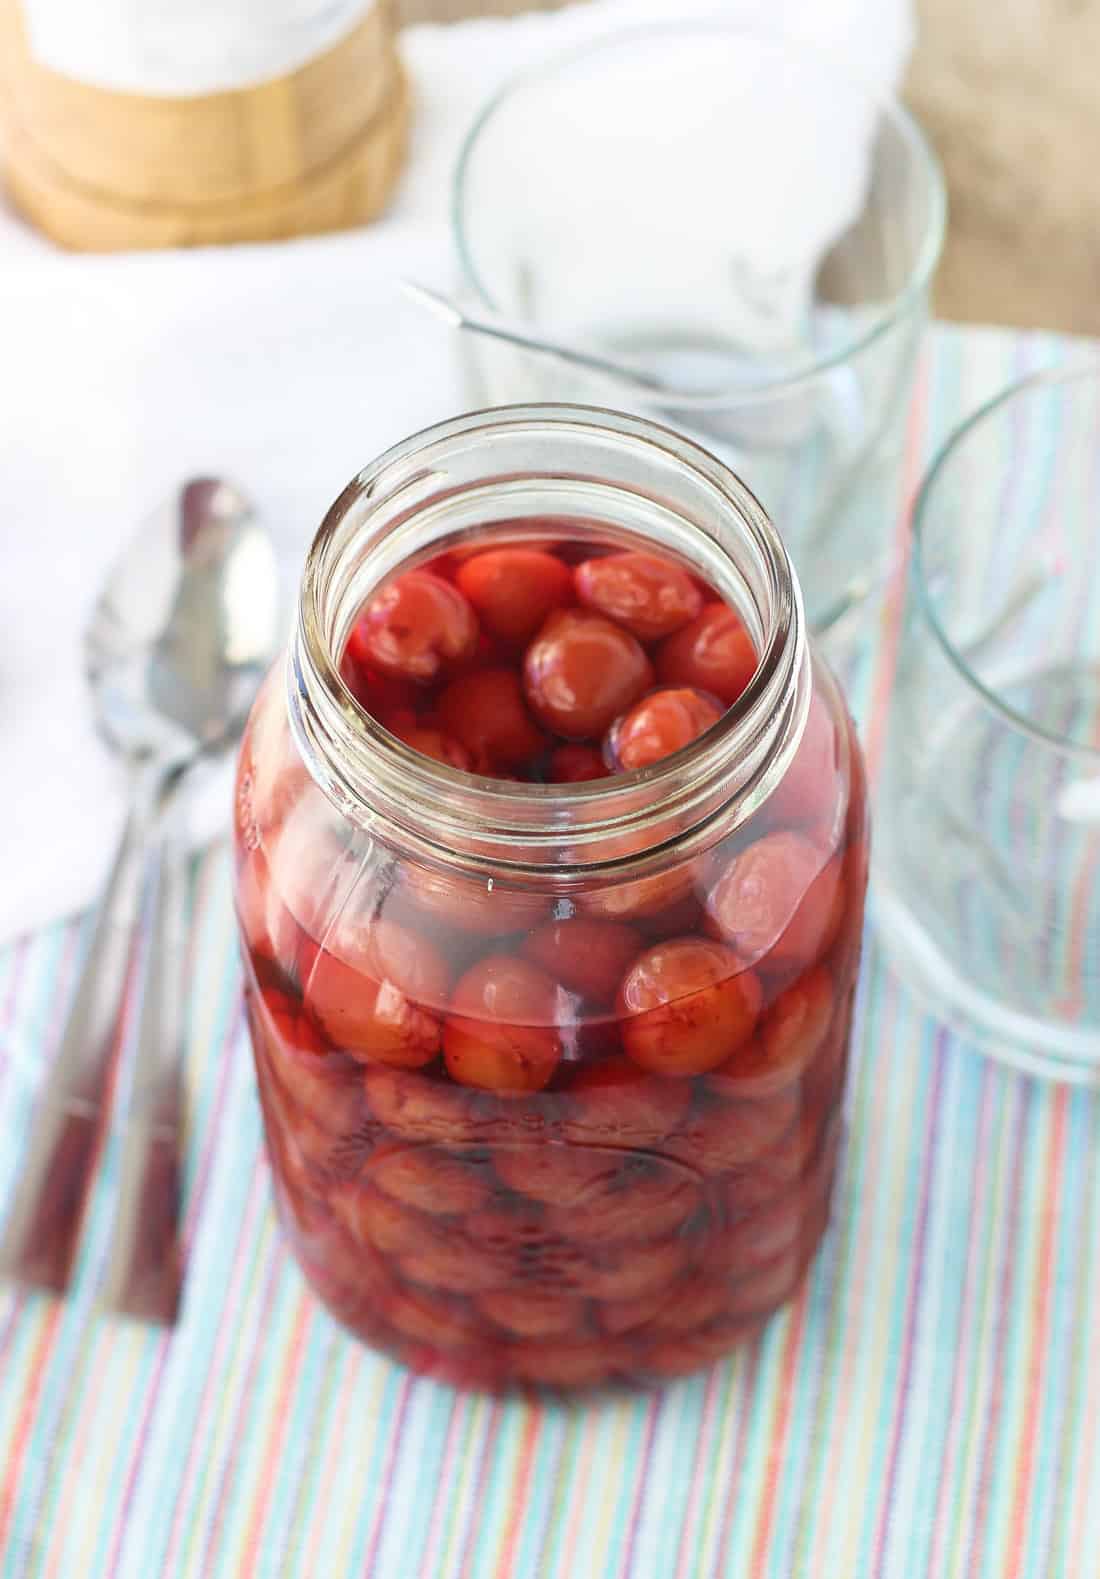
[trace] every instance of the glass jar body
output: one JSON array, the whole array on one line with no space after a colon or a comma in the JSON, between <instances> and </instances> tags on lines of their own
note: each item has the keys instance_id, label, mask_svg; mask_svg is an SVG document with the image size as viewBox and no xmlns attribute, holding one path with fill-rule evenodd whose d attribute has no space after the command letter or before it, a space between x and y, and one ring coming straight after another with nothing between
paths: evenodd
<instances>
[{"instance_id":1,"label":"glass jar body","mask_svg":"<svg viewBox=\"0 0 1100 1579\"><path fill-rule=\"evenodd\" d=\"M280 664L259 697L241 753L236 794L236 889L250 1030L279 1214L307 1280L332 1313L361 1338L419 1370L461 1385L579 1387L693 1371L752 1333L796 1292L826 1227L837 1156L866 878L865 784L856 736L831 678L803 646L789 684L803 699L768 748L783 771L756 775L765 789L672 834L658 804L646 825L591 826L605 791L598 783L551 801L557 832L552 860L533 846L510 864L486 858L474 829L470 849L447 849L412 827L326 793L294 717L302 692ZM495 972L497 1011L477 1014L456 985ZM524 826L526 787L515 789L509 817ZM683 991L645 996L680 969Z\"/></svg>"}]
</instances>

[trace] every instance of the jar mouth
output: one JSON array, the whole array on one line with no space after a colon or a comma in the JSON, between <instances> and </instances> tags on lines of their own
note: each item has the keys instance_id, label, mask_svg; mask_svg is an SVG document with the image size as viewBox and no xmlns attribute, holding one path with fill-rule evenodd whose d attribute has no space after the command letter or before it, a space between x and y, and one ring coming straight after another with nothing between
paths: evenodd
<instances>
[{"instance_id":1,"label":"jar mouth","mask_svg":"<svg viewBox=\"0 0 1100 1579\"><path fill-rule=\"evenodd\" d=\"M329 509L307 554L288 669L289 710L293 732L308 770L345 817L374 833L394 824L406 843L484 868L487 861L512 875L626 866L673 846L683 854L720 815L734 827L768 795L795 750L809 702L801 592L780 535L757 499L729 468L699 445L647 419L596 407L542 404L489 408L433 426L392 447L357 475ZM658 764L587 783L550 785L504 781L460 771L407 747L360 707L340 675L340 657L356 615L379 584L412 563L475 537L545 538L547 517L564 531L670 548L738 609L759 653L756 671L742 695L705 734Z\"/></svg>"}]
</instances>

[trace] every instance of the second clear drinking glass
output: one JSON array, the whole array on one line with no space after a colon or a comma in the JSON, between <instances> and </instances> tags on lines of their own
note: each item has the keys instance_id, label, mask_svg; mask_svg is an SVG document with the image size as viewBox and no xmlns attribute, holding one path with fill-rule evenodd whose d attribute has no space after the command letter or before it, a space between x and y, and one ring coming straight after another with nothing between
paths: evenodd
<instances>
[{"instance_id":1,"label":"second clear drinking glass","mask_svg":"<svg viewBox=\"0 0 1100 1579\"><path fill-rule=\"evenodd\" d=\"M943 241L944 197L938 167L919 129L899 105L850 80L824 56L725 22L697 22L620 34L521 78L488 107L471 132L457 171L454 205L456 237L468 300L534 326L540 333L634 360L671 383L676 397L654 399L489 340L469 343L473 405L532 399L596 402L646 412L699 440L747 478L783 531L800 573L810 625L822 629L880 584L894 512L905 415L931 278Z\"/></svg>"},{"instance_id":2,"label":"second clear drinking glass","mask_svg":"<svg viewBox=\"0 0 1100 1579\"><path fill-rule=\"evenodd\" d=\"M876 909L885 944L928 1003L995 1057L1056 1077L1096 1080L1100 1068L1100 364L1090 370L1045 374L1014 387L980 411L952 437L933 466L917 500L905 622L899 652L889 739L879 790Z\"/></svg>"}]
</instances>

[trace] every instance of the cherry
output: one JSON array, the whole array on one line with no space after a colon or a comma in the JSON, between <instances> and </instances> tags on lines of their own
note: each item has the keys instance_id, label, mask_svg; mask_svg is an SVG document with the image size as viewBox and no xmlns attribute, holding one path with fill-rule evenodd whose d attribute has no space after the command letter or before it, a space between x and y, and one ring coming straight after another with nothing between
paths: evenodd
<instances>
[{"instance_id":1,"label":"cherry","mask_svg":"<svg viewBox=\"0 0 1100 1579\"><path fill-rule=\"evenodd\" d=\"M572 579L569 569L556 556L540 550L515 547L480 552L460 564L455 577L458 587L476 611L484 627L500 640L512 644L522 644L531 638L552 610L572 600Z\"/></svg>"},{"instance_id":2,"label":"cherry","mask_svg":"<svg viewBox=\"0 0 1100 1579\"><path fill-rule=\"evenodd\" d=\"M414 715L410 715L410 719L403 718L389 722L389 731L408 746L426 756L458 770L470 771L472 767L471 753L457 740L440 729L418 725Z\"/></svg>"},{"instance_id":3,"label":"cherry","mask_svg":"<svg viewBox=\"0 0 1100 1579\"><path fill-rule=\"evenodd\" d=\"M595 1310L601 1330L613 1336L620 1336L627 1333L637 1333L638 1329L649 1328L655 1324L677 1297L681 1284L672 1288L658 1287L643 1295L628 1299L603 1301Z\"/></svg>"},{"instance_id":4,"label":"cherry","mask_svg":"<svg viewBox=\"0 0 1100 1579\"><path fill-rule=\"evenodd\" d=\"M503 1183L516 1193L536 1201L559 1207L577 1207L621 1162L621 1152L610 1148L573 1145L539 1139L531 1144L494 1148L494 1166Z\"/></svg>"},{"instance_id":5,"label":"cherry","mask_svg":"<svg viewBox=\"0 0 1100 1579\"><path fill-rule=\"evenodd\" d=\"M558 610L550 615L527 650L524 665L524 687L531 710L544 726L569 740L589 740L602 735L616 717L652 684L653 671L644 651L633 635L600 615L583 610Z\"/></svg>"},{"instance_id":6,"label":"cherry","mask_svg":"<svg viewBox=\"0 0 1100 1579\"><path fill-rule=\"evenodd\" d=\"M406 1339L446 1348L463 1348L483 1336L482 1326L461 1297L434 1294L423 1288L411 1289L392 1287L385 1295L381 1303L386 1320Z\"/></svg>"},{"instance_id":7,"label":"cherry","mask_svg":"<svg viewBox=\"0 0 1100 1579\"><path fill-rule=\"evenodd\" d=\"M610 772L601 752L590 746L575 743L561 746L552 751L549 763L548 778L551 783L575 783L593 781L609 776Z\"/></svg>"},{"instance_id":8,"label":"cherry","mask_svg":"<svg viewBox=\"0 0 1100 1579\"><path fill-rule=\"evenodd\" d=\"M806 1275L816 1249L816 1243L811 1240L807 1249L803 1243L797 1243L761 1264L735 1282L730 1292L728 1308L730 1316L739 1319L767 1316L793 1298ZM814 1238L820 1230L816 1224L805 1224L803 1238L809 1239L809 1230L813 1230Z\"/></svg>"},{"instance_id":9,"label":"cherry","mask_svg":"<svg viewBox=\"0 0 1100 1579\"><path fill-rule=\"evenodd\" d=\"M816 694L812 698L802 738L787 771L768 799L764 811L771 826L800 830L820 829L826 840L833 833L829 823L843 799L840 778L841 744L837 728L822 698Z\"/></svg>"},{"instance_id":10,"label":"cherry","mask_svg":"<svg viewBox=\"0 0 1100 1579\"><path fill-rule=\"evenodd\" d=\"M317 953L304 986L304 1004L336 1046L360 1060L413 1068L430 1062L439 1053L441 1042L440 1018L427 1005L439 1006L446 1001L450 973L444 960L428 941L390 919L373 918L360 921L342 920Z\"/></svg>"},{"instance_id":11,"label":"cherry","mask_svg":"<svg viewBox=\"0 0 1100 1579\"><path fill-rule=\"evenodd\" d=\"M688 936L655 945L635 962L621 984L617 1006L622 1022L621 1035L625 1052L636 1064L669 1075L695 1075L719 1065L751 1034L761 1009L762 993L759 981L729 949L701 937Z\"/></svg>"},{"instance_id":12,"label":"cherry","mask_svg":"<svg viewBox=\"0 0 1100 1579\"><path fill-rule=\"evenodd\" d=\"M777 833L764 836L732 857L707 897L708 931L725 940L745 964L760 964L793 970L804 969L824 954L838 933L844 914L844 889L841 858L824 856L813 843L795 833Z\"/></svg>"},{"instance_id":13,"label":"cherry","mask_svg":"<svg viewBox=\"0 0 1100 1579\"><path fill-rule=\"evenodd\" d=\"M619 1146L660 1151L665 1138L677 1127L691 1102L691 1090L686 1083L663 1081L621 1056L581 1067L571 1074L564 1093L569 1099L557 1125L565 1139L585 1145Z\"/></svg>"},{"instance_id":14,"label":"cherry","mask_svg":"<svg viewBox=\"0 0 1100 1579\"><path fill-rule=\"evenodd\" d=\"M693 902L695 871L693 863L681 861L639 876L629 876L606 880L581 892L578 903L587 914L610 921L647 921L658 916L670 915L684 902ZM601 841L592 856L603 861L625 862L648 855L653 846L652 835L644 831L613 836Z\"/></svg>"},{"instance_id":15,"label":"cherry","mask_svg":"<svg viewBox=\"0 0 1100 1579\"><path fill-rule=\"evenodd\" d=\"M550 899L539 891L508 889L497 883L408 861L402 864L399 874L398 890L403 900L422 915L426 924L447 927L458 941L470 935L481 937L505 936L529 929L544 921L550 909Z\"/></svg>"},{"instance_id":16,"label":"cherry","mask_svg":"<svg viewBox=\"0 0 1100 1579\"><path fill-rule=\"evenodd\" d=\"M461 1084L499 1091L538 1091L549 1082L563 1052L559 1023L563 1017L562 991L551 977L526 961L506 955L492 955L480 961L461 978L453 993L444 1032L444 1057L450 1075Z\"/></svg>"},{"instance_id":17,"label":"cherry","mask_svg":"<svg viewBox=\"0 0 1100 1579\"><path fill-rule=\"evenodd\" d=\"M498 1289L477 1296L476 1304L479 1311L497 1325L514 1336L536 1338L559 1337L582 1331L584 1327L584 1305L579 1299L523 1289Z\"/></svg>"},{"instance_id":18,"label":"cherry","mask_svg":"<svg viewBox=\"0 0 1100 1579\"><path fill-rule=\"evenodd\" d=\"M395 1135L411 1141L433 1141L445 1146L460 1148L477 1146L491 1136L492 1120L482 1111L474 1094L417 1073L379 1065L367 1067L363 1077L368 1108L376 1120Z\"/></svg>"},{"instance_id":19,"label":"cherry","mask_svg":"<svg viewBox=\"0 0 1100 1579\"><path fill-rule=\"evenodd\" d=\"M835 1006L830 973L822 966L813 968L783 992L766 1013L754 1037L739 1048L729 1059L712 1071L709 1080L713 1088L727 1098L750 1099L769 1095L800 1079L812 1063L828 1031Z\"/></svg>"},{"instance_id":20,"label":"cherry","mask_svg":"<svg viewBox=\"0 0 1100 1579\"><path fill-rule=\"evenodd\" d=\"M666 1301L653 1325L657 1331L666 1334L687 1334L728 1313L730 1298L730 1285L727 1279L704 1273L700 1273L679 1285L674 1296Z\"/></svg>"},{"instance_id":21,"label":"cherry","mask_svg":"<svg viewBox=\"0 0 1100 1579\"><path fill-rule=\"evenodd\" d=\"M728 707L738 700L755 672L757 656L748 633L736 612L725 604L716 602L707 605L692 622L665 640L656 653L656 670L661 683L668 686L692 686L711 694Z\"/></svg>"},{"instance_id":22,"label":"cherry","mask_svg":"<svg viewBox=\"0 0 1100 1579\"><path fill-rule=\"evenodd\" d=\"M666 1142L666 1151L709 1177L718 1176L745 1166L768 1151L792 1125L799 1109L799 1098L793 1089L787 1089L766 1100L754 1102L710 1102L700 1105L691 1112L680 1130Z\"/></svg>"},{"instance_id":23,"label":"cherry","mask_svg":"<svg viewBox=\"0 0 1100 1579\"><path fill-rule=\"evenodd\" d=\"M547 1387L580 1387L596 1385L609 1379L616 1369L616 1358L608 1346L586 1342L578 1345L525 1345L515 1351L512 1362L514 1375L524 1382Z\"/></svg>"},{"instance_id":24,"label":"cherry","mask_svg":"<svg viewBox=\"0 0 1100 1579\"><path fill-rule=\"evenodd\" d=\"M430 1242L438 1236L438 1228L428 1217L376 1190L366 1188L356 1182L348 1182L331 1191L330 1200L336 1214L355 1239L362 1243L370 1245L383 1254L390 1255L414 1248L424 1241Z\"/></svg>"},{"instance_id":25,"label":"cherry","mask_svg":"<svg viewBox=\"0 0 1100 1579\"><path fill-rule=\"evenodd\" d=\"M628 772L648 766L682 749L709 729L722 717L724 710L718 702L691 688L656 690L636 703L612 725L606 737L604 748L605 757L616 770Z\"/></svg>"},{"instance_id":26,"label":"cherry","mask_svg":"<svg viewBox=\"0 0 1100 1579\"><path fill-rule=\"evenodd\" d=\"M490 668L463 675L451 682L438 698L438 713L444 727L470 755L477 771L500 771L523 767L541 754L545 746L543 737L528 715L518 675L510 669Z\"/></svg>"},{"instance_id":27,"label":"cherry","mask_svg":"<svg viewBox=\"0 0 1100 1579\"><path fill-rule=\"evenodd\" d=\"M625 924L579 916L568 920L547 923L529 935L522 946L524 955L569 989L601 1003L612 999L628 966L642 948L642 940L632 927Z\"/></svg>"},{"instance_id":28,"label":"cherry","mask_svg":"<svg viewBox=\"0 0 1100 1579\"><path fill-rule=\"evenodd\" d=\"M355 1066L331 1051L292 998L269 988L261 997L250 995L254 1008L252 1024L257 1036L257 1054L265 1062L282 1097L279 1103L291 1131L302 1142L307 1126L312 1125L325 1133L317 1139L326 1152L331 1150L333 1138L354 1130L363 1118L361 1090Z\"/></svg>"},{"instance_id":29,"label":"cherry","mask_svg":"<svg viewBox=\"0 0 1100 1579\"><path fill-rule=\"evenodd\" d=\"M348 650L355 663L421 683L434 682L446 667L471 659L477 650L479 630L474 612L461 592L444 579L425 570L413 570L398 578L371 600L355 626Z\"/></svg>"},{"instance_id":30,"label":"cherry","mask_svg":"<svg viewBox=\"0 0 1100 1579\"><path fill-rule=\"evenodd\" d=\"M689 574L674 562L641 552L619 552L587 560L576 567L574 575L578 599L584 605L624 626L643 641L652 641L668 636L695 618L702 607L703 599L698 587Z\"/></svg>"},{"instance_id":31,"label":"cherry","mask_svg":"<svg viewBox=\"0 0 1100 1579\"><path fill-rule=\"evenodd\" d=\"M594 1181L581 1198L571 1205L550 1209L547 1224L579 1245L603 1245L663 1238L682 1228L700 1208L701 1196L696 1179L686 1170L669 1164L627 1165L607 1169L602 1177Z\"/></svg>"},{"instance_id":32,"label":"cherry","mask_svg":"<svg viewBox=\"0 0 1100 1579\"><path fill-rule=\"evenodd\" d=\"M375 1150L363 1171L363 1177L389 1197L432 1214L453 1214L473 1211L486 1202L491 1194L492 1182L488 1164L432 1146L414 1146L391 1144Z\"/></svg>"},{"instance_id":33,"label":"cherry","mask_svg":"<svg viewBox=\"0 0 1100 1579\"><path fill-rule=\"evenodd\" d=\"M599 1261L592 1264L585 1274L584 1289L593 1299L614 1301L635 1299L659 1289L665 1289L681 1275L688 1260L688 1249L682 1238L671 1238L651 1244L635 1244L601 1255Z\"/></svg>"},{"instance_id":34,"label":"cherry","mask_svg":"<svg viewBox=\"0 0 1100 1579\"><path fill-rule=\"evenodd\" d=\"M397 1255L397 1266L401 1276L410 1282L430 1288L460 1294L476 1294L495 1287L507 1286L508 1272L495 1257L474 1248L458 1236L436 1237L421 1236L414 1245Z\"/></svg>"}]
</instances>

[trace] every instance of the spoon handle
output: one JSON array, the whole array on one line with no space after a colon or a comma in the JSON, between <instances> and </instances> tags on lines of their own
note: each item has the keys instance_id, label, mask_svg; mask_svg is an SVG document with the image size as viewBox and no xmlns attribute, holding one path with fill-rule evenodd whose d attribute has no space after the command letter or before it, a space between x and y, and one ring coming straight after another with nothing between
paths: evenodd
<instances>
[{"instance_id":1,"label":"spoon handle","mask_svg":"<svg viewBox=\"0 0 1100 1579\"><path fill-rule=\"evenodd\" d=\"M70 1279L84 1207L98 1153L106 1108L105 1100L118 1041L118 1029L141 898L147 840L154 811L151 799L139 794L134 799L100 906L57 1056L44 1073L44 1086L32 1124L19 1181L0 1244L0 1276L63 1293Z\"/></svg>"},{"instance_id":2,"label":"spoon handle","mask_svg":"<svg viewBox=\"0 0 1100 1579\"><path fill-rule=\"evenodd\" d=\"M127 1113L123 1134L117 1205L100 1300L105 1309L144 1321L173 1325L177 1314L183 1277L179 1229L181 1155L185 1114L183 1071L185 1018L183 984L187 933L187 879L185 851L176 830L168 829L152 858L153 917Z\"/></svg>"}]
</instances>

